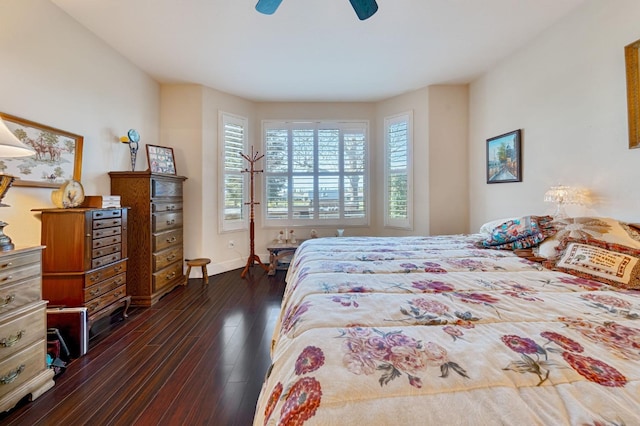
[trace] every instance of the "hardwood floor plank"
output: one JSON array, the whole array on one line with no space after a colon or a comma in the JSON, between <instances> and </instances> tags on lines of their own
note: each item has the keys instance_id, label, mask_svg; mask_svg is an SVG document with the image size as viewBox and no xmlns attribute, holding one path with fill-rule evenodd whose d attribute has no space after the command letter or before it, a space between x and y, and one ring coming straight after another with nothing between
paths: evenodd
<instances>
[{"instance_id":1,"label":"hardwood floor plank","mask_svg":"<svg viewBox=\"0 0 640 426\"><path fill-rule=\"evenodd\" d=\"M263 270L253 267L244 279L240 278L241 269L210 277L209 286L203 286L200 279L192 279L186 287L179 287L161 299L151 308L131 308L128 320L106 326L106 331L91 339L89 353L71 362L66 372L56 378L56 386L33 402L23 401L10 411L0 414L0 424L15 425L91 424L138 425L160 424L175 425L207 424L224 425L250 425L264 373L270 364L269 347L284 288L284 271L269 278Z\"/></svg>"}]
</instances>

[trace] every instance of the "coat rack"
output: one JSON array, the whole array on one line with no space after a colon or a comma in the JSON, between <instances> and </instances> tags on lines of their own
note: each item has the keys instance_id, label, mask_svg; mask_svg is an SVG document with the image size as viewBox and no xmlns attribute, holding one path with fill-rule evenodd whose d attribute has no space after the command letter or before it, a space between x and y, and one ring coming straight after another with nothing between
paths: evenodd
<instances>
[{"instance_id":1,"label":"coat rack","mask_svg":"<svg viewBox=\"0 0 640 426\"><path fill-rule=\"evenodd\" d=\"M252 145L251 152L251 156L241 153L241 156L250 163L250 168L245 168L242 173L250 173L250 201L243 204L250 205L250 253L245 267L241 274L241 278L244 278L250 267L255 263L262 267L265 271L269 272L269 267L261 262L260 258L255 253L255 242L254 219L254 205L260 204L254 200L254 176L257 172L262 174L263 170L254 170L255 163L264 157L264 154L259 156L257 151L255 154Z\"/></svg>"}]
</instances>

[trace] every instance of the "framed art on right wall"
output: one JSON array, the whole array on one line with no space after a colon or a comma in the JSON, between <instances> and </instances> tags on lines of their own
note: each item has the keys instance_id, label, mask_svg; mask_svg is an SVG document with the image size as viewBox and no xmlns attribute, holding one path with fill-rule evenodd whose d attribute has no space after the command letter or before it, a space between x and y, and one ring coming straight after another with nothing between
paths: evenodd
<instances>
[{"instance_id":1,"label":"framed art on right wall","mask_svg":"<svg viewBox=\"0 0 640 426\"><path fill-rule=\"evenodd\" d=\"M521 130L519 129L488 139L487 140L487 183L522 182L521 146Z\"/></svg>"}]
</instances>

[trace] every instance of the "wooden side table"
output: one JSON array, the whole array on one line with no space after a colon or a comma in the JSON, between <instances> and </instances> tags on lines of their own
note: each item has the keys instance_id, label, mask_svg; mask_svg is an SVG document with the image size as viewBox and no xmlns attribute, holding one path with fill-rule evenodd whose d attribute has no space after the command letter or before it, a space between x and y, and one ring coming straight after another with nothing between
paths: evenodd
<instances>
[{"instance_id":1,"label":"wooden side table","mask_svg":"<svg viewBox=\"0 0 640 426\"><path fill-rule=\"evenodd\" d=\"M268 276L274 276L277 270L287 270L289 266L289 262L283 261L286 258L293 255L303 240L297 240L296 243L287 242L277 243L273 243L266 247L270 254L269 259L269 265Z\"/></svg>"}]
</instances>

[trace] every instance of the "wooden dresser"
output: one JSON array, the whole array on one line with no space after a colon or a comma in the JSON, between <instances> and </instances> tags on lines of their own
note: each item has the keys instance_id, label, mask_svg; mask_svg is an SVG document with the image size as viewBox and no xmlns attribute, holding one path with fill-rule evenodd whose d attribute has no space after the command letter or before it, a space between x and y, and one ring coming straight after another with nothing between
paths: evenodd
<instances>
[{"instance_id":1,"label":"wooden dresser","mask_svg":"<svg viewBox=\"0 0 640 426\"><path fill-rule=\"evenodd\" d=\"M54 371L46 367L46 355L47 351L46 340L46 303L41 296L41 256L43 247L34 247L0 252L0 413L9 410L25 396L31 394L31 398L35 399L54 385Z\"/></svg>"},{"instance_id":2,"label":"wooden dresser","mask_svg":"<svg viewBox=\"0 0 640 426\"><path fill-rule=\"evenodd\" d=\"M112 313L118 308L124 307L122 316L126 317L131 298L127 296L127 252L128 208L111 208L105 209L85 208L35 210L41 212L41 242L45 247L43 255L43 298L49 301L50 307L86 307L90 327L95 321Z\"/></svg>"},{"instance_id":3,"label":"wooden dresser","mask_svg":"<svg viewBox=\"0 0 640 426\"><path fill-rule=\"evenodd\" d=\"M128 235L129 262L128 269L128 293L132 298L132 305L149 307L177 286L186 284L183 267L183 183L186 178L181 176L152 173L148 171L140 172L110 172L111 182L111 194L121 196L121 202L131 207L131 216Z\"/></svg>"}]
</instances>

